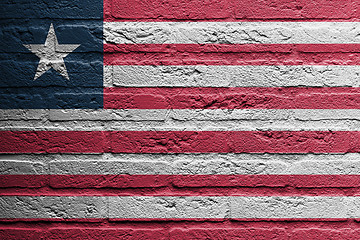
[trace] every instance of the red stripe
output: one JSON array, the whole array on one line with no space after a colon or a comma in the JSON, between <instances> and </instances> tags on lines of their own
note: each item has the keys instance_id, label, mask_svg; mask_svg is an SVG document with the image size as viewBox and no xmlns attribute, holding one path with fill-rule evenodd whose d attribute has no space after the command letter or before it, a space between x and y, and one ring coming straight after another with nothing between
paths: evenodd
<instances>
[{"instance_id":1,"label":"red stripe","mask_svg":"<svg viewBox=\"0 0 360 240\"><path fill-rule=\"evenodd\" d=\"M231 220L231 221L246 222L266 222L270 221L291 222L343 222L347 221L351 219L355 221L360 221L360 219L356 218L230 218L232 219L226 218L0 218L0 222L4 223L25 222L79 222L83 223L90 222L96 223L97 222L102 222L105 220L112 222L126 221L143 222L161 222L165 221L180 222L186 221L197 222L221 222Z\"/></svg>"},{"instance_id":2,"label":"red stripe","mask_svg":"<svg viewBox=\"0 0 360 240\"><path fill-rule=\"evenodd\" d=\"M212 152L223 153L314 153L341 153L360 152L360 131L117 131L109 132L95 131L91 132L79 131L1 131L0 136L0 152L5 153L76 153L85 152L102 153L106 152L115 153L208 153Z\"/></svg>"},{"instance_id":3,"label":"red stripe","mask_svg":"<svg viewBox=\"0 0 360 240\"><path fill-rule=\"evenodd\" d=\"M209 239L209 234L214 236L221 234L222 237L235 237L240 238L241 236L247 239L254 239L258 236L265 236L278 239L285 239L286 233L283 229L246 229L243 227L240 229L231 228L227 229L216 229L212 228L208 229L162 229L164 228L152 229L147 228L143 229L137 229L134 225L132 228L124 229L125 228L109 229L102 227L93 229L83 228L70 228L68 227L64 229L46 229L41 228L33 229L8 229L0 230L0 238L9 240L14 239L100 239L104 240L133 239L175 239L179 240L184 239L201 239L199 237L205 237L203 239Z\"/></svg>"},{"instance_id":4,"label":"red stripe","mask_svg":"<svg viewBox=\"0 0 360 240\"><path fill-rule=\"evenodd\" d=\"M299 221L304 222L302 221L311 222L333 222L346 221L351 218L231 218L230 220L232 221L249 222L251 221L258 222L279 221L284 222L295 222ZM207 221L212 222L221 222L229 218L149 218L110 218L109 221L135 221L139 222L150 221L176 221L174 222L181 221L194 221L203 222ZM355 218L357 219L352 218L352 219L356 221L360 221L360 219Z\"/></svg>"},{"instance_id":5,"label":"red stripe","mask_svg":"<svg viewBox=\"0 0 360 240\"><path fill-rule=\"evenodd\" d=\"M158 221L134 222L109 222L105 219L100 223L89 223L83 222L80 224L69 222L52 222L50 227L44 226L42 222L31 222L27 221L20 224L16 222L9 226L5 221L0 228L0 239L6 239L8 240L17 239L103 239L111 240L113 239L182 239L186 240L191 239L275 239L279 240L286 239L357 239L360 232L359 223L351 220L342 221L342 219L332 220L316 221L309 219L309 221L299 220L291 221L269 220L252 222L248 221L225 220L219 221L189 221L185 222L177 221L172 221L166 222L162 220Z\"/></svg>"},{"instance_id":6,"label":"red stripe","mask_svg":"<svg viewBox=\"0 0 360 240\"><path fill-rule=\"evenodd\" d=\"M136 229L136 226L127 229L123 227L117 228L111 228L91 226L86 228L82 226L74 226L70 227L68 226L61 228L57 229L52 227L50 228L36 226L36 228L29 229L25 228L12 228L0 229L0 239L12 240L25 239L32 239L36 240L43 239L91 239L112 240L127 239L131 240L140 239L169 239L164 237L169 235L169 232L165 231L161 228L153 229ZM260 229L256 232L266 232L268 231Z\"/></svg>"},{"instance_id":7,"label":"red stripe","mask_svg":"<svg viewBox=\"0 0 360 240\"><path fill-rule=\"evenodd\" d=\"M357 196L360 192L360 175L0 175L0 181L1 195L14 196L89 196L200 196L227 196L231 195L252 196L315 196L319 195L326 196Z\"/></svg>"},{"instance_id":8,"label":"red stripe","mask_svg":"<svg viewBox=\"0 0 360 240\"><path fill-rule=\"evenodd\" d=\"M198 64L209 65L360 65L360 44L200 44L116 44L104 44L104 65L194 65Z\"/></svg>"},{"instance_id":9,"label":"red stripe","mask_svg":"<svg viewBox=\"0 0 360 240\"><path fill-rule=\"evenodd\" d=\"M360 88L343 87L323 88L304 88L300 87L296 88L292 87L286 88L273 88L253 87L243 88L239 87L233 88L210 88L206 87L172 88L153 88L145 87L141 88L104 88L104 108L113 109L360 109Z\"/></svg>"},{"instance_id":10,"label":"red stripe","mask_svg":"<svg viewBox=\"0 0 360 240\"><path fill-rule=\"evenodd\" d=\"M341 0L334 1L320 0L299 0L295 1L281 0L266 1L260 0L243 0L239 1L219 0L214 1L192 0L185 0L181 1L173 0L164 1L156 0L144 0L140 1L134 0L104 0L104 21L239 21L258 20L267 21L271 20L294 21L298 20L305 21L340 21L358 21L360 14L359 1Z\"/></svg>"}]
</instances>

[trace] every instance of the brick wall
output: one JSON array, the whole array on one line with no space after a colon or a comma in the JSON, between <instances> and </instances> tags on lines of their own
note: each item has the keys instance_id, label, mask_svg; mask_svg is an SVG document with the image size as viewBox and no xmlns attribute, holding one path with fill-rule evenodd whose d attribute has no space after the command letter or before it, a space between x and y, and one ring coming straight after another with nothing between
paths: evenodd
<instances>
[{"instance_id":1,"label":"brick wall","mask_svg":"<svg viewBox=\"0 0 360 240\"><path fill-rule=\"evenodd\" d=\"M2 2L0 44L2 60L0 126L0 239L359 239L360 134L359 87L360 67L359 29L360 3L355 0L328 1L322 0L300 1L278 0L197 0L139 1L135 0L73 1L14 1ZM52 21L60 44L81 44L80 48L64 60L71 80L66 80L53 69L37 80L33 80L39 60L21 44L42 44Z\"/></svg>"}]
</instances>

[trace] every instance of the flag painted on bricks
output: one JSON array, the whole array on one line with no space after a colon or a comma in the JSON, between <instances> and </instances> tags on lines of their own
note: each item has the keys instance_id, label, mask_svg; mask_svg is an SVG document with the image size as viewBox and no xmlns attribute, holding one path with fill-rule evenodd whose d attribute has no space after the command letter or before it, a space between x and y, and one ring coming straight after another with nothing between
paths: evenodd
<instances>
[{"instance_id":1,"label":"flag painted on bricks","mask_svg":"<svg viewBox=\"0 0 360 240\"><path fill-rule=\"evenodd\" d=\"M265 236L281 239L329 238L354 239L359 235L359 219L360 149L360 38L360 4L356 1L260 1L256 0L236 1L173 1L97 0L53 1L7 0L1 3L0 66L0 173L0 236L5 239L38 238L82 239L86 236L96 239L119 239L129 236L135 239L189 239L246 237L254 240Z\"/></svg>"}]
</instances>

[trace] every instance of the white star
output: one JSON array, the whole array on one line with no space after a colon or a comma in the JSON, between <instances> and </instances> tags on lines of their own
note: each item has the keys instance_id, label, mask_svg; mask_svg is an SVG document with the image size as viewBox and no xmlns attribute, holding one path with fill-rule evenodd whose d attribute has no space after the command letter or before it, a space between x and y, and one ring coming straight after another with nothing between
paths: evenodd
<instances>
[{"instance_id":1,"label":"white star","mask_svg":"<svg viewBox=\"0 0 360 240\"><path fill-rule=\"evenodd\" d=\"M35 80L41 76L50 69L52 68L55 70L68 80L69 78L63 58L64 58L70 53L81 45L75 44L60 44L58 43L53 24L51 24L48 33L46 40L44 44L35 44L23 45L27 48L33 53L40 58L40 59L34 79Z\"/></svg>"}]
</instances>

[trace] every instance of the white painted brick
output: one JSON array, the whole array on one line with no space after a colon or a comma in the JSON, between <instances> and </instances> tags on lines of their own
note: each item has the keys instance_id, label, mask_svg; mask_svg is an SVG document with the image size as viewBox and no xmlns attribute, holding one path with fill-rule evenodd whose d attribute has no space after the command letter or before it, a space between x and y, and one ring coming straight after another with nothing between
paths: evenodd
<instances>
[{"instance_id":1,"label":"white painted brick","mask_svg":"<svg viewBox=\"0 0 360 240\"><path fill-rule=\"evenodd\" d=\"M114 110L108 109L93 110L89 109L71 109L63 110L52 109L50 112L50 121L67 121L71 120L92 121L109 121L113 120L122 121L161 121L165 119L166 113L169 111L165 109L149 109L145 110L123 109L118 109Z\"/></svg>"},{"instance_id":2,"label":"white painted brick","mask_svg":"<svg viewBox=\"0 0 360 240\"><path fill-rule=\"evenodd\" d=\"M42 162L22 161L16 161L0 160L0 175L7 175L26 174L30 174L28 175L37 174L46 174L48 169L46 164Z\"/></svg>"},{"instance_id":3,"label":"white painted brick","mask_svg":"<svg viewBox=\"0 0 360 240\"><path fill-rule=\"evenodd\" d=\"M107 197L64 197L42 196L0 196L0 218L63 218L67 219L76 218L105 218L107 215Z\"/></svg>"},{"instance_id":4,"label":"white painted brick","mask_svg":"<svg viewBox=\"0 0 360 240\"><path fill-rule=\"evenodd\" d=\"M211 175L216 174L232 175L233 174L237 175L248 174L289 174L287 170L288 168L287 164L283 162L275 161L259 161L255 160L249 161L229 161L213 160L209 159L208 161L178 161L174 163L174 172L177 174L201 174L199 175L207 174Z\"/></svg>"},{"instance_id":5,"label":"white painted brick","mask_svg":"<svg viewBox=\"0 0 360 240\"><path fill-rule=\"evenodd\" d=\"M160 162L132 161L118 161L109 160L105 161L56 161L50 162L50 170L52 174L88 174L92 175L101 174L159 174L170 174L174 173L169 163L164 162Z\"/></svg>"},{"instance_id":6,"label":"white painted brick","mask_svg":"<svg viewBox=\"0 0 360 240\"><path fill-rule=\"evenodd\" d=\"M360 120L360 112L356 109L315 109L317 110L311 109L301 109L303 110L299 110L293 111L293 115L296 120L307 121L329 120L335 120L339 119L346 120Z\"/></svg>"},{"instance_id":7,"label":"white painted brick","mask_svg":"<svg viewBox=\"0 0 360 240\"><path fill-rule=\"evenodd\" d=\"M339 218L360 217L360 211L354 212L353 198L349 197L302 197L231 197L231 218Z\"/></svg>"},{"instance_id":8,"label":"white painted brick","mask_svg":"<svg viewBox=\"0 0 360 240\"><path fill-rule=\"evenodd\" d=\"M144 197L138 196L140 197L109 197L109 218L223 218L228 217L229 206L227 197Z\"/></svg>"},{"instance_id":9,"label":"white painted brick","mask_svg":"<svg viewBox=\"0 0 360 240\"><path fill-rule=\"evenodd\" d=\"M189 121L193 120L202 121L222 121L222 120L231 122L237 120L285 120L290 119L294 112L293 110L289 109L210 109L212 110L204 109L195 109L197 110L189 109L179 109L170 111L170 117L175 120L184 121Z\"/></svg>"},{"instance_id":10,"label":"white painted brick","mask_svg":"<svg viewBox=\"0 0 360 240\"><path fill-rule=\"evenodd\" d=\"M111 110L103 109L84 109L86 110L80 109L52 109L50 110L49 119L51 121L56 121L77 120L111 120L113 119Z\"/></svg>"},{"instance_id":11,"label":"white painted brick","mask_svg":"<svg viewBox=\"0 0 360 240\"><path fill-rule=\"evenodd\" d=\"M294 174L306 174L337 175L358 175L360 171L360 161L343 161L339 160L325 161L301 161L293 164L288 171Z\"/></svg>"},{"instance_id":12,"label":"white painted brick","mask_svg":"<svg viewBox=\"0 0 360 240\"><path fill-rule=\"evenodd\" d=\"M48 113L48 110L42 109L0 109L0 121L17 120L40 120L47 117ZM6 122L0 122L0 126L6 125Z\"/></svg>"}]
</instances>

